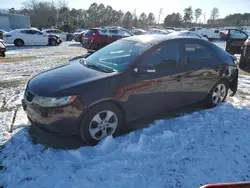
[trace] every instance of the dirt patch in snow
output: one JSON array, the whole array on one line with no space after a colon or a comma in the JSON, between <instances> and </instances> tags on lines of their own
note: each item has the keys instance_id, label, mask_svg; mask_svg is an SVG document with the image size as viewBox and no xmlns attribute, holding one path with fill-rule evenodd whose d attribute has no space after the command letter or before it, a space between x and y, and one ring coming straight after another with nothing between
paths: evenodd
<instances>
[{"instance_id":1,"label":"dirt patch in snow","mask_svg":"<svg viewBox=\"0 0 250 188\"><path fill-rule=\"evenodd\" d=\"M27 57L20 57L6 58L0 58L0 63L11 63L23 61L22 62L29 60L28 61L39 59L39 57L34 57L31 56Z\"/></svg>"}]
</instances>

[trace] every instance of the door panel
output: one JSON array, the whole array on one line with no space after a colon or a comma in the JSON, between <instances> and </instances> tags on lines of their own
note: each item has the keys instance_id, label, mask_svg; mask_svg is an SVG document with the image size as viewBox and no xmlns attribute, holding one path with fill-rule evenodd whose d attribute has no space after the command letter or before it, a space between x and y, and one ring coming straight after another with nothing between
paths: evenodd
<instances>
[{"instance_id":1,"label":"door panel","mask_svg":"<svg viewBox=\"0 0 250 188\"><path fill-rule=\"evenodd\" d=\"M18 38L19 38L23 40L26 46L27 45L32 45L34 38L33 40L33 36L30 30L24 30L20 32L20 36L19 34L15 37Z\"/></svg>"},{"instance_id":2,"label":"door panel","mask_svg":"<svg viewBox=\"0 0 250 188\"><path fill-rule=\"evenodd\" d=\"M120 88L117 94L117 98L125 102L126 108L129 109L128 111L130 119L135 119L138 117L143 117L149 115L155 114L161 112L166 109L174 108L179 107L180 103L179 104L180 99L178 98L181 87L181 74L172 74L170 72L164 75L155 74L141 75L137 78L136 76L129 76L126 80L126 85Z\"/></svg>"},{"instance_id":3,"label":"door panel","mask_svg":"<svg viewBox=\"0 0 250 188\"><path fill-rule=\"evenodd\" d=\"M182 73L179 67L180 57L180 49L178 43L169 43L159 46L147 55L143 57L138 65L137 70L136 76L129 75L125 80L124 87L121 87L118 92L121 100L126 101L125 105L126 104L131 117L142 117L146 115L154 114L170 108L175 108L180 106L180 94Z\"/></svg>"},{"instance_id":4,"label":"door panel","mask_svg":"<svg viewBox=\"0 0 250 188\"><path fill-rule=\"evenodd\" d=\"M36 40L36 44L39 45L47 45L48 43L48 38L46 34L45 36L42 32L36 31L35 32L34 36Z\"/></svg>"},{"instance_id":5,"label":"door panel","mask_svg":"<svg viewBox=\"0 0 250 188\"><path fill-rule=\"evenodd\" d=\"M187 72L183 75L181 93L182 105L186 105L198 102L204 99L207 95L210 90L213 86L218 81L221 70L224 66L216 66L217 61L211 49L205 45L199 42L195 43L191 41L184 44L183 48L184 52L184 60L182 68L184 69L183 72Z\"/></svg>"}]
</instances>

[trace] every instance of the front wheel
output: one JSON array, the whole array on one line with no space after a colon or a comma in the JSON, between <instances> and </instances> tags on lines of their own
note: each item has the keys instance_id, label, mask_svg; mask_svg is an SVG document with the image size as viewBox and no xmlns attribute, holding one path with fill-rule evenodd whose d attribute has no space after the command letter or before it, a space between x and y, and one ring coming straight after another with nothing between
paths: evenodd
<instances>
[{"instance_id":1,"label":"front wheel","mask_svg":"<svg viewBox=\"0 0 250 188\"><path fill-rule=\"evenodd\" d=\"M227 96L228 90L228 85L225 81L221 81L215 85L210 92L206 98L205 101L206 106L210 107L214 107L223 102L224 102Z\"/></svg>"},{"instance_id":2,"label":"front wheel","mask_svg":"<svg viewBox=\"0 0 250 188\"><path fill-rule=\"evenodd\" d=\"M80 125L80 130L79 128L80 136L86 143L90 145L94 145L98 143L101 140L110 135L116 136L120 134L122 131L123 117L121 112L117 106L113 104L109 103L104 103L95 106L88 111L84 116Z\"/></svg>"},{"instance_id":3,"label":"front wheel","mask_svg":"<svg viewBox=\"0 0 250 188\"><path fill-rule=\"evenodd\" d=\"M57 41L55 39L51 39L50 42L51 47L52 46L56 46L57 45Z\"/></svg>"},{"instance_id":4,"label":"front wheel","mask_svg":"<svg viewBox=\"0 0 250 188\"><path fill-rule=\"evenodd\" d=\"M4 51L3 53L2 51L2 54L0 56L5 57L6 56Z\"/></svg>"}]
</instances>

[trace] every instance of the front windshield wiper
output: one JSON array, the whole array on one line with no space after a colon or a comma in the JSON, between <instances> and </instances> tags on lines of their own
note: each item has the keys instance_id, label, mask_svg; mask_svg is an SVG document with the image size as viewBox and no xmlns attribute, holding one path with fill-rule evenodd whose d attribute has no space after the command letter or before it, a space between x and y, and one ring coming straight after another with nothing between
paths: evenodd
<instances>
[{"instance_id":1,"label":"front windshield wiper","mask_svg":"<svg viewBox=\"0 0 250 188\"><path fill-rule=\"evenodd\" d=\"M83 61L80 61L83 65L89 68L99 71L107 73L114 72L106 69L106 68L99 66L98 66L95 64L88 64L86 63L86 59L83 59Z\"/></svg>"}]
</instances>

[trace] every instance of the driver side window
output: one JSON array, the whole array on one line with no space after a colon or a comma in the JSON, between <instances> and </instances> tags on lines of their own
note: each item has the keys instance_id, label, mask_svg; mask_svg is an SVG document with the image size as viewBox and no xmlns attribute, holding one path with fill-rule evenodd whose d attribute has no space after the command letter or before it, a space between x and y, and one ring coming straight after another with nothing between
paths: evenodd
<instances>
[{"instance_id":1,"label":"driver side window","mask_svg":"<svg viewBox=\"0 0 250 188\"><path fill-rule=\"evenodd\" d=\"M164 72L177 67L179 65L180 57L180 47L179 43L169 43L165 45L160 47L155 50L150 54L143 58L143 59L140 65L139 64L139 69L146 72Z\"/></svg>"}]
</instances>

